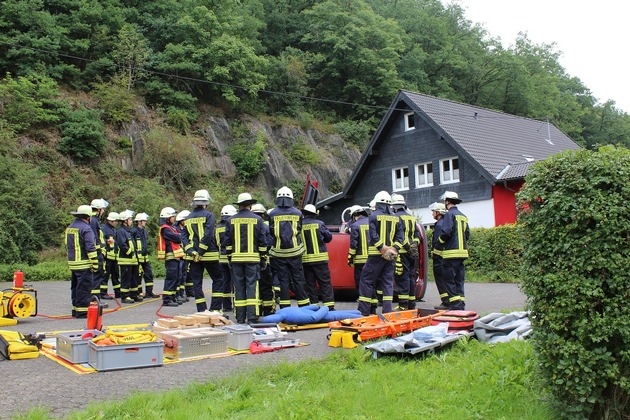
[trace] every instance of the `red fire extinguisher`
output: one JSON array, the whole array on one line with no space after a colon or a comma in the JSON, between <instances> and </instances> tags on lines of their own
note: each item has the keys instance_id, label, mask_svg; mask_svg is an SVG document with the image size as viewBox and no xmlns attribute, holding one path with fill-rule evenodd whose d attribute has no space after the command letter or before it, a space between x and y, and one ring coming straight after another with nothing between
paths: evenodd
<instances>
[{"instance_id":1,"label":"red fire extinguisher","mask_svg":"<svg viewBox=\"0 0 630 420\"><path fill-rule=\"evenodd\" d=\"M23 288L24 273L20 270L19 270L15 272L14 271L13 283L13 287L16 288Z\"/></svg>"},{"instance_id":2,"label":"red fire extinguisher","mask_svg":"<svg viewBox=\"0 0 630 420\"><path fill-rule=\"evenodd\" d=\"M103 309L100 303L100 300L95 296L91 302L88 308L87 315L87 330L102 330L102 319Z\"/></svg>"}]
</instances>

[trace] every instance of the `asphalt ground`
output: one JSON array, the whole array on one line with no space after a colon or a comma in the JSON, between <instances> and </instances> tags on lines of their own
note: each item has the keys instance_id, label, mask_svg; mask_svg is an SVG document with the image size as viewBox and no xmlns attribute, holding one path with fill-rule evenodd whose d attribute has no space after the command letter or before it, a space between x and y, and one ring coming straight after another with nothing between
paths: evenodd
<instances>
[{"instance_id":1,"label":"asphalt ground","mask_svg":"<svg viewBox=\"0 0 630 420\"><path fill-rule=\"evenodd\" d=\"M162 391L175 388L183 388L190 384L211 382L249 367L321 358L334 351L348 351L343 349L328 347L328 328L290 332L287 339L297 339L310 345L260 354L243 354L227 357L206 359L168 364L158 367L100 372L89 374L77 374L42 355L36 359L0 361L0 374L2 378L2 396L0 400L0 418L10 418L14 415L39 406L46 407L52 416L60 417L86 406L89 402L121 399L136 391ZM0 329L18 331L24 334L82 330L86 328L86 319L58 318L70 314L70 281L29 283L27 278L24 286L34 288L37 292L38 316L18 319L17 325ZM523 309L527 300L516 284L484 283L467 283L466 288L466 308L482 315L492 312L517 311ZM161 299L150 299L139 304L125 305L120 309L104 315L103 326L152 323L158 319L157 313ZM168 316L191 314L197 311L192 300L178 307L162 307L159 313ZM434 283L429 283L424 301L417 304L418 308L431 309L439 303L437 291ZM356 309L357 302L336 302L336 309ZM209 302L210 296L211 280L206 279L203 286ZM163 281L155 280L156 293L162 290ZM12 288L12 283L0 282L0 289ZM117 308L115 301L107 301L110 306L106 311ZM234 320L233 314L227 313L230 319Z\"/></svg>"}]
</instances>

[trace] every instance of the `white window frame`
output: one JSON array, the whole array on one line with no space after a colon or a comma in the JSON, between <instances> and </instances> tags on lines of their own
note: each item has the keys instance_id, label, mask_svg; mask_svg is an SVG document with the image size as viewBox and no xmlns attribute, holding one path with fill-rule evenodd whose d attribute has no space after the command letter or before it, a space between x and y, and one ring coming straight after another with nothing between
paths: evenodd
<instances>
[{"instance_id":1,"label":"white window frame","mask_svg":"<svg viewBox=\"0 0 630 420\"><path fill-rule=\"evenodd\" d=\"M426 162L420 163L415 165L415 188L421 188L430 187L434 185L433 182L433 173L432 162ZM424 172L425 182L421 184L419 181L421 176L419 169L424 167ZM427 167L431 164L431 171L429 172Z\"/></svg>"},{"instance_id":2,"label":"white window frame","mask_svg":"<svg viewBox=\"0 0 630 420\"><path fill-rule=\"evenodd\" d=\"M447 158L439 160L440 180L441 184L447 184L456 183L460 182L460 173L459 160L457 156ZM445 172L444 167L444 162L449 162L449 170ZM458 166L457 170L453 170L453 162L457 160L457 166ZM448 175L448 180L446 176L444 175Z\"/></svg>"},{"instance_id":3,"label":"white window frame","mask_svg":"<svg viewBox=\"0 0 630 420\"><path fill-rule=\"evenodd\" d=\"M414 112L404 113L404 119L405 131L408 131L413 130L416 128L415 125L415 114ZM412 117L411 120L413 123L413 125L409 125L409 119L410 115Z\"/></svg>"},{"instance_id":4,"label":"white window frame","mask_svg":"<svg viewBox=\"0 0 630 420\"><path fill-rule=\"evenodd\" d=\"M392 168L392 191L405 191L409 190L409 168L407 167ZM401 185L399 186L397 181L401 181ZM406 177L403 175L406 170Z\"/></svg>"}]
</instances>

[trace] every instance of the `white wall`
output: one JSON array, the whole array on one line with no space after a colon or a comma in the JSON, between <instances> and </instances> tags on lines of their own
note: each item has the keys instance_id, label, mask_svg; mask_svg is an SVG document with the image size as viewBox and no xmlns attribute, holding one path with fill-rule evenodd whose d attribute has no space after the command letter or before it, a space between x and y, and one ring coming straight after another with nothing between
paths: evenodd
<instances>
[{"instance_id":1,"label":"white wall","mask_svg":"<svg viewBox=\"0 0 630 420\"><path fill-rule=\"evenodd\" d=\"M484 227L486 228L495 227L494 206L493 198L488 200L484 200L466 203L466 202L461 203L456 207L468 217L470 227ZM429 209L426 206L425 208L415 209L409 209L423 225L431 225L435 222Z\"/></svg>"}]
</instances>

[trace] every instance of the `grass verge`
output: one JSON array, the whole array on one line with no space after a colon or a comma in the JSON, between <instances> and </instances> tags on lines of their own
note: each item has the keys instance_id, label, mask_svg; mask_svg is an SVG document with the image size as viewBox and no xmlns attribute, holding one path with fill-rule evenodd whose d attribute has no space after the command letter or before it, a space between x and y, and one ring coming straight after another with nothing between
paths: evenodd
<instances>
[{"instance_id":1,"label":"grass verge","mask_svg":"<svg viewBox=\"0 0 630 420\"><path fill-rule=\"evenodd\" d=\"M344 418L363 419L396 417L401 418L467 419L472 418L497 419L551 419L558 418L536 374L535 356L530 343L517 341L494 345L462 340L449 349L433 355L412 357L390 356L373 359L370 353L360 348L353 350L341 350L322 360L300 362L295 364L285 363L246 371L236 376L220 380L215 383L194 384L183 390L179 389L157 394L138 393L123 401L93 404L83 411L70 414L69 419L167 418L171 419L214 418L244 419L249 418ZM34 410L19 418L30 419L48 418L43 410Z\"/></svg>"}]
</instances>

